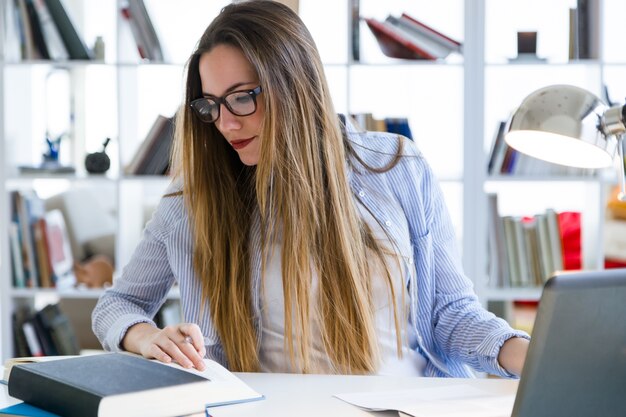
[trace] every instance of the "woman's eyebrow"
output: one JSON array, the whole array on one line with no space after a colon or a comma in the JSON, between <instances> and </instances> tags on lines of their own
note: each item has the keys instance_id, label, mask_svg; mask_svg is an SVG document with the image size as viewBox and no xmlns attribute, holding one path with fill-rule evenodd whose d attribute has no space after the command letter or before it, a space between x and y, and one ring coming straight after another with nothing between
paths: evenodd
<instances>
[{"instance_id":1,"label":"woman's eyebrow","mask_svg":"<svg viewBox=\"0 0 626 417\"><path fill-rule=\"evenodd\" d=\"M225 90L224 94L228 94L228 93L233 91L244 85L251 84L255 84L252 82L240 82L232 85ZM202 91L203 96L216 97L218 96L209 93Z\"/></svg>"}]
</instances>

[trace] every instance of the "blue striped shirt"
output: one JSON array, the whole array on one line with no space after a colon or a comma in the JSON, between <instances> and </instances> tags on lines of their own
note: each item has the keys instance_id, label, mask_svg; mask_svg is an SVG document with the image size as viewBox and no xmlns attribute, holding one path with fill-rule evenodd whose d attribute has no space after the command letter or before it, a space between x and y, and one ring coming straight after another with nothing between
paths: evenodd
<instances>
[{"instance_id":1,"label":"blue striped shirt","mask_svg":"<svg viewBox=\"0 0 626 417\"><path fill-rule=\"evenodd\" d=\"M452 224L440 189L428 164L412 141L405 140L403 156L395 167L384 173L374 173L358 167L349 172L349 180L354 194L388 232L391 238L398 242L397 248L409 248L410 253L401 254L400 259L411 272L405 276L409 297L409 324L417 335L417 348L427 361L424 375L444 377L469 377L474 375L471 369L507 377L513 377L499 365L497 358L500 348L507 339L515 336L529 338L526 333L514 330L504 321L483 308L474 292L471 280L464 275ZM192 241L188 217L182 196L162 198L132 258L112 287L103 294L92 314L93 331L107 350L117 351L128 328L139 322L153 323L152 319L175 283L179 285L184 322L198 323L207 341L207 356L227 366L225 355L207 306L201 308L201 287L192 264ZM381 167L391 160L397 149L397 136L385 133L371 132L361 133L349 130L349 137L358 155L370 166ZM251 245L252 290L257 334L261 335L260 293L261 267L260 234L257 226L252 228ZM181 186L172 184L168 192L179 190Z\"/></svg>"}]
</instances>

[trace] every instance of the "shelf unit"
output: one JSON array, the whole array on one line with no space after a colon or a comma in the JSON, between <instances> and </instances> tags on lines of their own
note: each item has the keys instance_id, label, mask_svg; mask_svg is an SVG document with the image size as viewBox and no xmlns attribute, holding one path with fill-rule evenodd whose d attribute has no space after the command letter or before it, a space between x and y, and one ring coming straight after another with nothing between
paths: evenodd
<instances>
[{"instance_id":1,"label":"shelf unit","mask_svg":"<svg viewBox=\"0 0 626 417\"><path fill-rule=\"evenodd\" d=\"M626 81L623 76L626 57L615 36L626 32L618 19L626 10L626 6L618 0L591 0L597 5L599 12L597 27L600 42L599 57L595 59L569 61L568 56L568 9L576 6L576 0L563 0L547 3L535 0L502 2L495 0L485 0L485 61L483 69L485 80L485 104L482 110L485 129L483 148L488 151L498 122L507 118L516 105L527 95L538 88L553 84L572 84L590 91L603 98L603 85L607 86L613 99L620 102L626 95ZM584 269L603 269L604 253L603 247L605 206L610 188L616 184L617 170L607 169L592 177L542 176L537 177L525 176L521 177L501 175L485 180L484 191L497 193L501 214L532 215L551 207L560 210L573 210L582 212L582 265ZM510 303L517 300L538 300L542 292L536 288L491 288L486 283L480 295L484 303ZM546 62L520 62L512 64L506 61L516 56L515 45L516 31L538 30L537 56L546 58Z\"/></svg>"}]
</instances>

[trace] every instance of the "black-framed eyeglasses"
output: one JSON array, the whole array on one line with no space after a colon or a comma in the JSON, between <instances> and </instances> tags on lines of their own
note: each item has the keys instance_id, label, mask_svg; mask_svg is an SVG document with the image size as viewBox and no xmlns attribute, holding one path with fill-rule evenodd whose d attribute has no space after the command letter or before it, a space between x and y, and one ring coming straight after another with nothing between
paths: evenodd
<instances>
[{"instance_id":1,"label":"black-framed eyeglasses","mask_svg":"<svg viewBox=\"0 0 626 417\"><path fill-rule=\"evenodd\" d=\"M239 116L247 116L252 114L256 111L257 105L256 98L262 91L261 85L253 89L235 91L220 97L215 97L211 96L199 98L192 101L190 105L200 120L206 123L215 123L220 116L221 103L233 114Z\"/></svg>"}]
</instances>

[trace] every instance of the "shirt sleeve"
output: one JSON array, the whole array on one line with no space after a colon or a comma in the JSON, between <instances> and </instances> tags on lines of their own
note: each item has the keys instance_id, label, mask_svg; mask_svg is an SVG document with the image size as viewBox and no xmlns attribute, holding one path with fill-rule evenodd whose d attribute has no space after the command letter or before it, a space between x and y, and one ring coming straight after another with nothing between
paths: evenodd
<instances>
[{"instance_id":1,"label":"shirt sleeve","mask_svg":"<svg viewBox=\"0 0 626 417\"><path fill-rule=\"evenodd\" d=\"M130 261L125 267L121 275L115 279L112 287L105 291L99 300L92 314L92 324L93 330L105 349L111 351L122 351L121 342L129 328L135 324L143 322L156 326L153 319L158 310L165 300L169 291L175 280L168 257L168 247L167 243L168 233L173 223L180 220L180 211L172 208L177 205L175 199L183 199L179 196L163 197L153 217L147 225L143 236Z\"/></svg>"},{"instance_id":2,"label":"shirt sleeve","mask_svg":"<svg viewBox=\"0 0 626 417\"><path fill-rule=\"evenodd\" d=\"M435 336L439 345L443 347L448 355L470 365L475 369L492 374L508 377L514 377L500 366L497 359L500 349L506 340L512 337L530 338L526 333L512 329L506 321L497 317L483 307L474 291L472 281L464 274L455 236L451 230L452 226L442 193L431 174L427 179L431 182L429 198L432 202L431 221L430 228L433 232L434 273L435 291Z\"/></svg>"},{"instance_id":3,"label":"shirt sleeve","mask_svg":"<svg viewBox=\"0 0 626 417\"><path fill-rule=\"evenodd\" d=\"M415 148L409 144L408 152L415 152L417 156L412 164L413 177L417 182L415 199L421 200L419 206L423 213L413 215L420 217L416 240L425 240L429 242L429 259L422 259L422 265L418 265L418 287L424 287L420 293L423 298L418 303L426 299L431 309L429 313L437 351L450 370L459 368L460 364L466 364L479 371L510 378L515 377L500 366L497 359L500 349L506 340L512 337L530 338L525 332L512 329L508 323L485 309L480 302L474 290L473 283L464 273L457 241L443 194L428 164Z\"/></svg>"}]
</instances>

